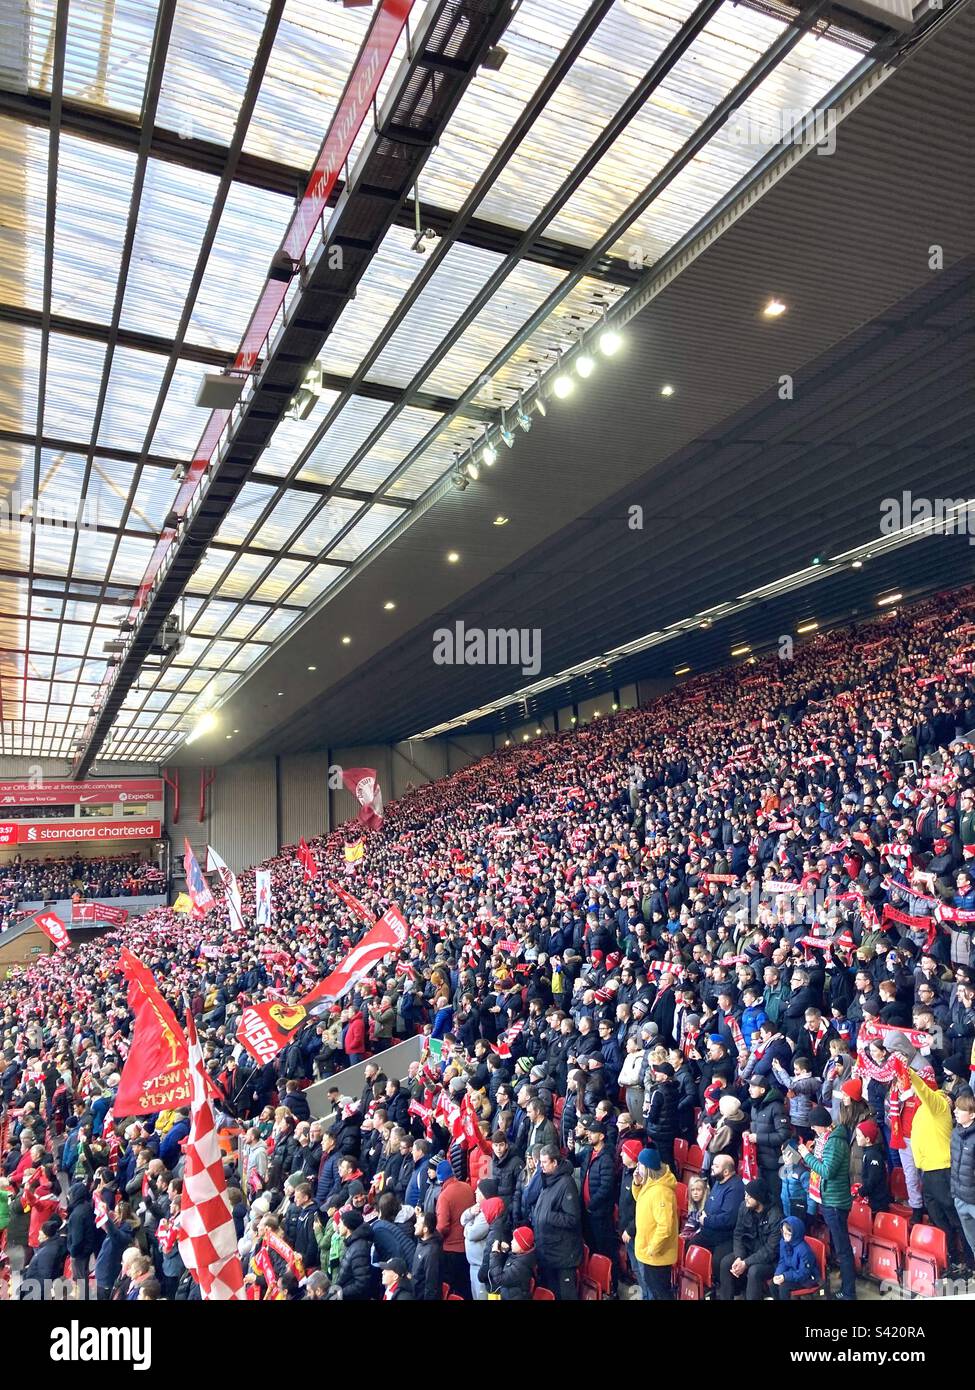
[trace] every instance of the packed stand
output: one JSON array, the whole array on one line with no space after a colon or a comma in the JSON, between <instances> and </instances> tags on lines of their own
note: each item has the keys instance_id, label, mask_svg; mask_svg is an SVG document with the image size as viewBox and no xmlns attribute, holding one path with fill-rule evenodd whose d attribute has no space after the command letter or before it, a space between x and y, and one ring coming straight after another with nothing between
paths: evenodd
<instances>
[{"instance_id":1,"label":"packed stand","mask_svg":"<svg viewBox=\"0 0 975 1390\"><path fill-rule=\"evenodd\" d=\"M0 865L0 919L5 919L24 903L68 899L77 896L93 900L112 898L166 894L166 875L154 863L141 859L138 854L111 857L73 857L26 859L19 855L9 862Z\"/></svg>"},{"instance_id":2,"label":"packed stand","mask_svg":"<svg viewBox=\"0 0 975 1390\"><path fill-rule=\"evenodd\" d=\"M199 1291L177 1252L185 1111L134 1120L109 1113L132 1029L117 953L124 943L149 966L177 1014L189 996L226 1126L241 1131L227 1163L240 1250L251 1297L349 1299L789 1298L836 1283L835 1297L856 1298L856 1273L924 1284L971 1271L975 1246L975 1105L971 1091L975 1012L969 943L975 916L975 757L966 736L975 726L974 593L966 590L857 629L820 635L794 654L696 678L647 707L495 754L392 805L358 865L344 862L352 824L314 846L323 872L309 885L290 850L271 861L275 904L270 927L253 927L254 873L242 875L246 931L231 931L223 906L200 922L161 908L92 944L42 961L1 986L6 1208L27 1234L29 1287L70 1263L79 1292L91 1281L101 1298L193 1298ZM293 1003L344 956L364 930L328 885L334 880L377 915L396 902L410 925L410 943L261 1067L234 1040L242 1008L261 999ZM306 1086L370 1057L361 1094L330 1089L323 1119L310 1115ZM420 1031L428 1042L405 1078L382 1070L388 1045Z\"/></svg>"}]
</instances>

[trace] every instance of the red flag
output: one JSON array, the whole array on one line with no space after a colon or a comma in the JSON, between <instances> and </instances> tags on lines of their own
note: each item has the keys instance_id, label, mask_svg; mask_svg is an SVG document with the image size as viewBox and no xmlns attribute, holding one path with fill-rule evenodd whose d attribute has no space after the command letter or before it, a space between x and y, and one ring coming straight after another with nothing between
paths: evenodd
<instances>
[{"instance_id":1,"label":"red flag","mask_svg":"<svg viewBox=\"0 0 975 1390\"><path fill-rule=\"evenodd\" d=\"M193 916L205 916L214 905L215 900L203 876L188 839L184 837L184 868L188 893L193 904Z\"/></svg>"},{"instance_id":2,"label":"red flag","mask_svg":"<svg viewBox=\"0 0 975 1390\"><path fill-rule=\"evenodd\" d=\"M345 905L349 910L368 926L373 926L377 920L360 901L351 894L332 881L326 880L327 885Z\"/></svg>"},{"instance_id":3,"label":"red flag","mask_svg":"<svg viewBox=\"0 0 975 1390\"><path fill-rule=\"evenodd\" d=\"M154 1113L187 1105L191 1094L186 1041L172 1011L160 994L150 970L124 947L121 954L121 967L129 983L128 1004L135 1018L131 1044L112 1109L117 1116Z\"/></svg>"},{"instance_id":4,"label":"red flag","mask_svg":"<svg viewBox=\"0 0 975 1390\"><path fill-rule=\"evenodd\" d=\"M316 858L303 837L299 841L297 849L297 860L303 870L303 882L307 883L312 881L318 876L319 868Z\"/></svg>"},{"instance_id":5,"label":"red flag","mask_svg":"<svg viewBox=\"0 0 975 1390\"><path fill-rule=\"evenodd\" d=\"M365 768L343 769L342 776L343 784L356 798L361 808L358 817L360 823L371 829L378 829L383 819L383 803L375 769Z\"/></svg>"},{"instance_id":6,"label":"red flag","mask_svg":"<svg viewBox=\"0 0 975 1390\"><path fill-rule=\"evenodd\" d=\"M307 1009L301 1004L292 1005L272 1000L244 1008L235 1038L260 1066L273 1059L289 1040L292 1033L307 1019Z\"/></svg>"},{"instance_id":7,"label":"red flag","mask_svg":"<svg viewBox=\"0 0 975 1390\"><path fill-rule=\"evenodd\" d=\"M33 918L34 922L52 942L57 949L66 949L70 944L70 936L65 925L55 912L39 913Z\"/></svg>"},{"instance_id":8,"label":"red flag","mask_svg":"<svg viewBox=\"0 0 975 1390\"><path fill-rule=\"evenodd\" d=\"M237 1251L237 1237L224 1174L223 1157L218 1143L215 1117L209 1096L201 1049L192 1014L187 1012L188 1061L191 1080L191 1127L186 1143L179 1221L179 1251L184 1264L193 1274L205 1300L245 1299L243 1275Z\"/></svg>"},{"instance_id":9,"label":"red flag","mask_svg":"<svg viewBox=\"0 0 975 1390\"><path fill-rule=\"evenodd\" d=\"M364 978L381 959L407 942L409 933L406 921L397 907L391 906L348 954L333 972L312 989L300 1002L305 1007L322 1000L332 1001L340 998Z\"/></svg>"}]
</instances>

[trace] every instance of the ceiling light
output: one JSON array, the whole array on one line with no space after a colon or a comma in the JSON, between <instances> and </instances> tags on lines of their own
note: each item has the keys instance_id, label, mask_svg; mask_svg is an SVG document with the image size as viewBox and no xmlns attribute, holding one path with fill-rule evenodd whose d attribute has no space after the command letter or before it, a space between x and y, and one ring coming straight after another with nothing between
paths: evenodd
<instances>
[{"instance_id":1,"label":"ceiling light","mask_svg":"<svg viewBox=\"0 0 975 1390\"><path fill-rule=\"evenodd\" d=\"M605 356L610 357L617 353L622 344L621 335L614 329L605 327L600 334L597 341L598 350Z\"/></svg>"},{"instance_id":2,"label":"ceiling light","mask_svg":"<svg viewBox=\"0 0 975 1390\"><path fill-rule=\"evenodd\" d=\"M342 635L341 641L343 645L347 645L351 644L351 636L347 635Z\"/></svg>"},{"instance_id":3,"label":"ceiling light","mask_svg":"<svg viewBox=\"0 0 975 1390\"><path fill-rule=\"evenodd\" d=\"M619 707L618 703L613 703L612 705L612 709L614 712L618 711Z\"/></svg>"},{"instance_id":4,"label":"ceiling light","mask_svg":"<svg viewBox=\"0 0 975 1390\"><path fill-rule=\"evenodd\" d=\"M822 557L818 555L812 558L812 566L820 566L822 563Z\"/></svg>"},{"instance_id":5,"label":"ceiling light","mask_svg":"<svg viewBox=\"0 0 975 1390\"><path fill-rule=\"evenodd\" d=\"M765 306L762 312L764 317L771 318L775 318L780 316L786 312L787 307L783 301L773 297Z\"/></svg>"},{"instance_id":6,"label":"ceiling light","mask_svg":"<svg viewBox=\"0 0 975 1390\"><path fill-rule=\"evenodd\" d=\"M675 392L675 388L669 384L665 384L661 389L660 394L665 397L671 397Z\"/></svg>"},{"instance_id":7,"label":"ceiling light","mask_svg":"<svg viewBox=\"0 0 975 1390\"><path fill-rule=\"evenodd\" d=\"M481 462L487 466L492 466L496 461L498 456L497 451L493 445L486 442L481 452Z\"/></svg>"},{"instance_id":8,"label":"ceiling light","mask_svg":"<svg viewBox=\"0 0 975 1390\"><path fill-rule=\"evenodd\" d=\"M284 692L282 691L278 691L277 694L279 697L283 696Z\"/></svg>"},{"instance_id":9,"label":"ceiling light","mask_svg":"<svg viewBox=\"0 0 975 1390\"><path fill-rule=\"evenodd\" d=\"M186 744L190 744L200 737L212 731L215 727L217 723L217 715L212 711L207 711L201 715L194 727L185 740Z\"/></svg>"},{"instance_id":10,"label":"ceiling light","mask_svg":"<svg viewBox=\"0 0 975 1390\"><path fill-rule=\"evenodd\" d=\"M308 665L307 670L313 672L317 670L317 665Z\"/></svg>"},{"instance_id":11,"label":"ceiling light","mask_svg":"<svg viewBox=\"0 0 975 1390\"><path fill-rule=\"evenodd\" d=\"M384 605L384 611L393 611L396 607L395 601L387 601Z\"/></svg>"},{"instance_id":12,"label":"ceiling light","mask_svg":"<svg viewBox=\"0 0 975 1390\"><path fill-rule=\"evenodd\" d=\"M233 734L235 734L239 733L239 729L236 728L232 730Z\"/></svg>"},{"instance_id":13,"label":"ceiling light","mask_svg":"<svg viewBox=\"0 0 975 1390\"><path fill-rule=\"evenodd\" d=\"M530 737L528 733L524 733L522 737L524 741L528 741Z\"/></svg>"},{"instance_id":14,"label":"ceiling light","mask_svg":"<svg viewBox=\"0 0 975 1390\"><path fill-rule=\"evenodd\" d=\"M817 621L811 620L797 626L797 633L802 634L808 632L817 630L819 625Z\"/></svg>"},{"instance_id":15,"label":"ceiling light","mask_svg":"<svg viewBox=\"0 0 975 1390\"><path fill-rule=\"evenodd\" d=\"M577 722L577 717L572 715L571 720L571 724L576 724Z\"/></svg>"},{"instance_id":16,"label":"ceiling light","mask_svg":"<svg viewBox=\"0 0 975 1390\"><path fill-rule=\"evenodd\" d=\"M508 524L509 518L503 515L497 515L492 524L499 527Z\"/></svg>"},{"instance_id":17,"label":"ceiling light","mask_svg":"<svg viewBox=\"0 0 975 1390\"><path fill-rule=\"evenodd\" d=\"M674 676L680 676L689 673L692 668L688 665L684 665L674 670Z\"/></svg>"},{"instance_id":18,"label":"ceiling light","mask_svg":"<svg viewBox=\"0 0 975 1390\"><path fill-rule=\"evenodd\" d=\"M504 413L502 412L500 428L500 435L503 441L508 448L513 448L515 441L513 431L508 427Z\"/></svg>"},{"instance_id":19,"label":"ceiling light","mask_svg":"<svg viewBox=\"0 0 975 1390\"><path fill-rule=\"evenodd\" d=\"M854 569L862 568L863 562L860 560L854 560L851 567Z\"/></svg>"},{"instance_id":20,"label":"ceiling light","mask_svg":"<svg viewBox=\"0 0 975 1390\"><path fill-rule=\"evenodd\" d=\"M505 740L505 746L507 747L511 745L511 741L510 738Z\"/></svg>"},{"instance_id":21,"label":"ceiling light","mask_svg":"<svg viewBox=\"0 0 975 1390\"><path fill-rule=\"evenodd\" d=\"M593 713L593 717L597 719L600 715L600 710L595 710Z\"/></svg>"},{"instance_id":22,"label":"ceiling light","mask_svg":"<svg viewBox=\"0 0 975 1390\"><path fill-rule=\"evenodd\" d=\"M746 664L753 665L757 664L757 658L753 655L748 657Z\"/></svg>"},{"instance_id":23,"label":"ceiling light","mask_svg":"<svg viewBox=\"0 0 975 1390\"><path fill-rule=\"evenodd\" d=\"M578 376L583 379L590 377L595 368L595 360L587 353L582 353L577 359L575 363L575 368Z\"/></svg>"},{"instance_id":24,"label":"ceiling light","mask_svg":"<svg viewBox=\"0 0 975 1390\"><path fill-rule=\"evenodd\" d=\"M480 473L479 467L473 458L468 460L466 467L466 472L472 481L477 481Z\"/></svg>"},{"instance_id":25,"label":"ceiling light","mask_svg":"<svg viewBox=\"0 0 975 1390\"><path fill-rule=\"evenodd\" d=\"M903 597L903 593L898 592L877 599L878 606L886 606L899 602Z\"/></svg>"},{"instance_id":26,"label":"ceiling light","mask_svg":"<svg viewBox=\"0 0 975 1390\"><path fill-rule=\"evenodd\" d=\"M541 389L541 378L539 377L537 382L536 395L534 401L534 410L544 419L547 414L547 407Z\"/></svg>"},{"instance_id":27,"label":"ceiling light","mask_svg":"<svg viewBox=\"0 0 975 1390\"><path fill-rule=\"evenodd\" d=\"M541 735L542 731L541 728L536 727L535 732L536 735Z\"/></svg>"},{"instance_id":28,"label":"ceiling light","mask_svg":"<svg viewBox=\"0 0 975 1390\"><path fill-rule=\"evenodd\" d=\"M310 366L298 390L289 402L289 409L292 419L303 420L308 418L321 398L323 386L323 375L321 361L315 361Z\"/></svg>"},{"instance_id":29,"label":"ceiling light","mask_svg":"<svg viewBox=\"0 0 975 1390\"><path fill-rule=\"evenodd\" d=\"M459 553L455 551L449 551L446 556L447 562L453 564L458 562L460 558Z\"/></svg>"},{"instance_id":30,"label":"ceiling light","mask_svg":"<svg viewBox=\"0 0 975 1390\"><path fill-rule=\"evenodd\" d=\"M574 389L574 383L571 377L563 372L556 377L553 383L553 391L556 397L560 399L564 399L571 395Z\"/></svg>"},{"instance_id":31,"label":"ceiling light","mask_svg":"<svg viewBox=\"0 0 975 1390\"><path fill-rule=\"evenodd\" d=\"M706 630L711 627L711 620L704 620L699 624L700 628Z\"/></svg>"},{"instance_id":32,"label":"ceiling light","mask_svg":"<svg viewBox=\"0 0 975 1390\"><path fill-rule=\"evenodd\" d=\"M526 433L530 431L532 422L530 415L525 408L522 396L519 396L516 419L519 427Z\"/></svg>"},{"instance_id":33,"label":"ceiling light","mask_svg":"<svg viewBox=\"0 0 975 1390\"><path fill-rule=\"evenodd\" d=\"M733 648L730 653L732 657L740 656L748 654L751 650L750 645L740 645L740 646Z\"/></svg>"},{"instance_id":34,"label":"ceiling light","mask_svg":"<svg viewBox=\"0 0 975 1390\"><path fill-rule=\"evenodd\" d=\"M228 734L224 737L228 740L232 739L233 735L232 734Z\"/></svg>"}]
</instances>

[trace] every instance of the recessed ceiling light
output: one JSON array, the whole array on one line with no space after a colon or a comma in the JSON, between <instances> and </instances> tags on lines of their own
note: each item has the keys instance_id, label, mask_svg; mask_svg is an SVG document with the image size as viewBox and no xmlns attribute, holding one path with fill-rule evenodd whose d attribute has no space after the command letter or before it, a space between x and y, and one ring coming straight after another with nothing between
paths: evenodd
<instances>
[{"instance_id":1,"label":"recessed ceiling light","mask_svg":"<svg viewBox=\"0 0 975 1390\"><path fill-rule=\"evenodd\" d=\"M228 734L225 736L227 740L232 739L233 735L232 734Z\"/></svg>"},{"instance_id":2,"label":"recessed ceiling light","mask_svg":"<svg viewBox=\"0 0 975 1390\"><path fill-rule=\"evenodd\" d=\"M395 601L387 601L384 605L384 611L393 611L396 607Z\"/></svg>"},{"instance_id":3,"label":"recessed ceiling light","mask_svg":"<svg viewBox=\"0 0 975 1390\"><path fill-rule=\"evenodd\" d=\"M731 656L734 657L748 654L751 650L750 645L741 645L731 649Z\"/></svg>"},{"instance_id":4,"label":"recessed ceiling light","mask_svg":"<svg viewBox=\"0 0 975 1390\"><path fill-rule=\"evenodd\" d=\"M613 356L618 350L622 343L622 339L619 333L610 328L605 328L600 335L598 341L599 350L606 356Z\"/></svg>"},{"instance_id":5,"label":"recessed ceiling light","mask_svg":"<svg viewBox=\"0 0 975 1390\"><path fill-rule=\"evenodd\" d=\"M307 667L308 671L313 672L317 670L317 666L312 664Z\"/></svg>"},{"instance_id":6,"label":"recessed ceiling light","mask_svg":"<svg viewBox=\"0 0 975 1390\"><path fill-rule=\"evenodd\" d=\"M800 634L817 630L819 625L817 621L814 620L810 620L797 626L797 632Z\"/></svg>"},{"instance_id":7,"label":"recessed ceiling light","mask_svg":"<svg viewBox=\"0 0 975 1390\"><path fill-rule=\"evenodd\" d=\"M903 598L903 593L897 592L877 599L878 606L887 606L896 603Z\"/></svg>"},{"instance_id":8,"label":"recessed ceiling light","mask_svg":"<svg viewBox=\"0 0 975 1390\"><path fill-rule=\"evenodd\" d=\"M536 735L540 735L542 732L541 728L537 728L536 727L535 732Z\"/></svg>"},{"instance_id":9,"label":"recessed ceiling light","mask_svg":"<svg viewBox=\"0 0 975 1390\"><path fill-rule=\"evenodd\" d=\"M662 396L669 397L675 393L675 388L669 384L665 384L661 389L660 393Z\"/></svg>"},{"instance_id":10,"label":"recessed ceiling light","mask_svg":"<svg viewBox=\"0 0 975 1390\"><path fill-rule=\"evenodd\" d=\"M861 560L856 560L852 562L852 568L857 569L861 568L863 563Z\"/></svg>"},{"instance_id":11,"label":"recessed ceiling light","mask_svg":"<svg viewBox=\"0 0 975 1390\"><path fill-rule=\"evenodd\" d=\"M572 378L565 373L562 373L555 378L553 385L553 391L556 397L560 399L564 399L571 395L574 389L574 383Z\"/></svg>"},{"instance_id":12,"label":"recessed ceiling light","mask_svg":"<svg viewBox=\"0 0 975 1390\"><path fill-rule=\"evenodd\" d=\"M774 297L768 301L762 311L764 317L771 318L775 318L780 316L786 312L787 308L786 304L780 300Z\"/></svg>"},{"instance_id":13,"label":"recessed ceiling light","mask_svg":"<svg viewBox=\"0 0 975 1390\"><path fill-rule=\"evenodd\" d=\"M509 518L503 515L497 515L492 524L499 527L508 524Z\"/></svg>"},{"instance_id":14,"label":"recessed ceiling light","mask_svg":"<svg viewBox=\"0 0 975 1390\"><path fill-rule=\"evenodd\" d=\"M277 694L279 697L283 696L284 692L282 691L278 691Z\"/></svg>"},{"instance_id":15,"label":"recessed ceiling light","mask_svg":"<svg viewBox=\"0 0 975 1390\"><path fill-rule=\"evenodd\" d=\"M580 378L586 379L591 375L595 368L595 363L592 357L586 353L582 353L577 359L575 365L576 371Z\"/></svg>"},{"instance_id":16,"label":"recessed ceiling light","mask_svg":"<svg viewBox=\"0 0 975 1390\"><path fill-rule=\"evenodd\" d=\"M351 642L351 636L347 635L342 635L341 641L343 645L349 645Z\"/></svg>"},{"instance_id":17,"label":"recessed ceiling light","mask_svg":"<svg viewBox=\"0 0 975 1390\"><path fill-rule=\"evenodd\" d=\"M235 734L239 733L239 729L236 728L232 730L233 734Z\"/></svg>"},{"instance_id":18,"label":"recessed ceiling light","mask_svg":"<svg viewBox=\"0 0 975 1390\"><path fill-rule=\"evenodd\" d=\"M679 668L675 669L674 674L676 676L678 676L689 673L691 669L689 665L684 665Z\"/></svg>"},{"instance_id":19,"label":"recessed ceiling light","mask_svg":"<svg viewBox=\"0 0 975 1390\"><path fill-rule=\"evenodd\" d=\"M528 733L524 733L522 737L523 737L523 741L528 741L530 737Z\"/></svg>"},{"instance_id":20,"label":"recessed ceiling light","mask_svg":"<svg viewBox=\"0 0 975 1390\"><path fill-rule=\"evenodd\" d=\"M618 703L613 703L612 705L612 709L614 712L618 711L619 707Z\"/></svg>"},{"instance_id":21,"label":"recessed ceiling light","mask_svg":"<svg viewBox=\"0 0 975 1390\"><path fill-rule=\"evenodd\" d=\"M460 558L459 553L455 551L449 551L446 556L447 562L452 564L458 562Z\"/></svg>"}]
</instances>

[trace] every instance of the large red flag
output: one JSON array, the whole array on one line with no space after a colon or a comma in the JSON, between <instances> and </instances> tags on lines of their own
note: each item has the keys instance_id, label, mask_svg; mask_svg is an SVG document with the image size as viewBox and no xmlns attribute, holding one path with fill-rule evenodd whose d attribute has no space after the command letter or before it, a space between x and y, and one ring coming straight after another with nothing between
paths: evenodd
<instances>
[{"instance_id":1,"label":"large red flag","mask_svg":"<svg viewBox=\"0 0 975 1390\"><path fill-rule=\"evenodd\" d=\"M208 1092L208 1082L192 1013L187 1013L188 1061L191 1080L191 1127L186 1143L179 1219L179 1250L183 1263L193 1274L205 1300L233 1300L245 1298L243 1275L237 1250L237 1239L224 1170L224 1159L218 1143L215 1116Z\"/></svg>"},{"instance_id":2,"label":"large red flag","mask_svg":"<svg viewBox=\"0 0 975 1390\"><path fill-rule=\"evenodd\" d=\"M390 907L347 955L336 969L299 1001L305 1008L322 1000L331 1001L339 999L364 978L383 957L403 946L408 941L408 925L396 905Z\"/></svg>"},{"instance_id":3,"label":"large red flag","mask_svg":"<svg viewBox=\"0 0 975 1390\"><path fill-rule=\"evenodd\" d=\"M378 829L383 819L383 803L375 769L365 768L343 769L342 776L343 784L356 798L360 805L359 822L371 829Z\"/></svg>"},{"instance_id":4,"label":"large red flag","mask_svg":"<svg viewBox=\"0 0 975 1390\"><path fill-rule=\"evenodd\" d=\"M319 868L316 858L303 837L298 844L296 857L303 870L303 882L307 883L313 881L318 875Z\"/></svg>"},{"instance_id":5,"label":"large red flag","mask_svg":"<svg viewBox=\"0 0 975 1390\"><path fill-rule=\"evenodd\" d=\"M307 1017L307 1009L300 1003L292 1005L275 1001L268 1001L244 1007L236 1034L236 1039L260 1066L274 1058L288 1042L293 1032L300 1027Z\"/></svg>"},{"instance_id":6,"label":"large red flag","mask_svg":"<svg viewBox=\"0 0 975 1390\"><path fill-rule=\"evenodd\" d=\"M34 917L34 922L49 938L57 949L66 949L70 943L70 936L66 926L54 912L41 912Z\"/></svg>"},{"instance_id":7,"label":"large red flag","mask_svg":"<svg viewBox=\"0 0 975 1390\"><path fill-rule=\"evenodd\" d=\"M150 970L124 947L121 953L121 967L129 983L128 1004L135 1017L132 1039L112 1109L117 1116L148 1114L184 1106L189 1102L191 1091L186 1040L172 1011L160 993Z\"/></svg>"}]
</instances>

